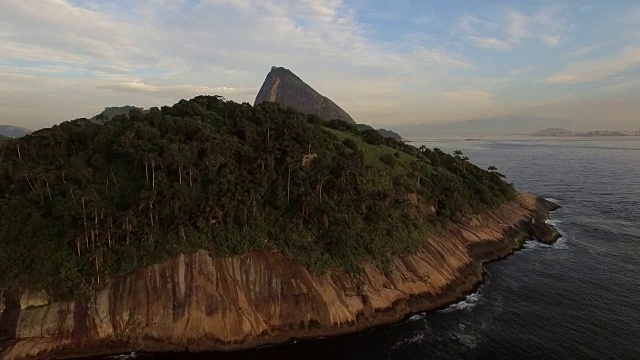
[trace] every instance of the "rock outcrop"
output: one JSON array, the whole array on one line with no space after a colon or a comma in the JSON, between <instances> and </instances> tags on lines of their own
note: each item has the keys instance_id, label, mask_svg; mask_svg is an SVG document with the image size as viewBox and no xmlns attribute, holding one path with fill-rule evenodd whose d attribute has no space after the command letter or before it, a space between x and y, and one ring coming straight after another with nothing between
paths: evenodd
<instances>
[{"instance_id":1,"label":"rock outcrop","mask_svg":"<svg viewBox=\"0 0 640 360\"><path fill-rule=\"evenodd\" d=\"M556 205L529 194L519 194L516 200L497 209L479 214L466 224L449 226L447 230L430 238L422 249L411 254L398 257L387 272L372 264L364 264L362 274L354 275L338 272L319 277L281 254L263 252L228 258L213 258L205 251L182 255L169 261L143 269L131 275L113 280L89 299L66 302L51 302L45 293L7 289L0 291L0 359L41 359L137 351L182 351L231 350L284 342L297 338L308 338L346 333L401 320L412 313L439 308L458 299L482 281L482 264L509 255L541 225L539 219Z\"/></svg>"},{"instance_id":2,"label":"rock outcrop","mask_svg":"<svg viewBox=\"0 0 640 360\"><path fill-rule=\"evenodd\" d=\"M130 112L134 110L147 111L142 108L137 107L129 105L118 107L106 107L104 111L97 115L91 118L90 121L99 124L103 124L107 122L112 120L115 116L124 115L127 117L129 117Z\"/></svg>"},{"instance_id":3,"label":"rock outcrop","mask_svg":"<svg viewBox=\"0 0 640 360\"><path fill-rule=\"evenodd\" d=\"M301 112L309 114L315 114L325 121L339 119L355 125L355 121L342 109L331 100L316 91L288 69L281 67L273 67L267 75L265 80L256 97L254 105L257 105L265 101L275 102L286 107L291 107Z\"/></svg>"}]
</instances>

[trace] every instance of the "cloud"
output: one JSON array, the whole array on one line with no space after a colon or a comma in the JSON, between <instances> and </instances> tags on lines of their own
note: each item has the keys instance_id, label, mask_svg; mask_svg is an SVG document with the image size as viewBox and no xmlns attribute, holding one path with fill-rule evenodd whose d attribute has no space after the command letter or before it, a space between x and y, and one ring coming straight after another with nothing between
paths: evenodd
<instances>
[{"instance_id":1,"label":"cloud","mask_svg":"<svg viewBox=\"0 0 640 360\"><path fill-rule=\"evenodd\" d=\"M515 44L509 41L493 37L485 37L472 35L468 37L476 46L488 49L492 49L504 51L509 50L514 47Z\"/></svg>"},{"instance_id":2,"label":"cloud","mask_svg":"<svg viewBox=\"0 0 640 360\"><path fill-rule=\"evenodd\" d=\"M636 8L630 10L627 15L625 20L629 23L634 24L639 24L640 22L640 7L636 7Z\"/></svg>"},{"instance_id":3,"label":"cloud","mask_svg":"<svg viewBox=\"0 0 640 360\"><path fill-rule=\"evenodd\" d=\"M263 78L272 64L289 67L326 96L338 99L345 109L377 117L367 99L379 97L376 106L391 108L413 91L439 79L447 79L450 72L474 68L459 53L425 40L403 38L392 43L375 41L368 29L361 25L351 5L341 0L206 0L194 1L142 0L133 2L80 0L5 0L0 13L0 77L13 76L12 81L0 81L0 91L12 93L13 99L5 99L5 106L28 102L31 106L14 106L10 121L48 124L80 116L92 116L94 111L108 106L128 103L144 107L161 105L202 93L217 93L236 101L252 101ZM50 111L52 105L58 110Z\"/></svg>"},{"instance_id":4,"label":"cloud","mask_svg":"<svg viewBox=\"0 0 640 360\"><path fill-rule=\"evenodd\" d=\"M563 39L561 35L544 35L540 37L540 40L549 47L557 47L561 43Z\"/></svg>"},{"instance_id":5,"label":"cloud","mask_svg":"<svg viewBox=\"0 0 640 360\"><path fill-rule=\"evenodd\" d=\"M447 98L454 100L462 101L479 102L484 102L489 100L492 98L492 94L488 92L475 89L471 86L467 85L458 90L454 91L444 92L443 95Z\"/></svg>"},{"instance_id":6,"label":"cloud","mask_svg":"<svg viewBox=\"0 0 640 360\"><path fill-rule=\"evenodd\" d=\"M422 48L418 48L414 53L415 58L422 63L425 63L429 65L442 65L455 68L470 69L474 67L469 63L462 60L455 54L451 52L443 50Z\"/></svg>"},{"instance_id":7,"label":"cloud","mask_svg":"<svg viewBox=\"0 0 640 360\"><path fill-rule=\"evenodd\" d=\"M566 34L569 27L562 15L560 8L550 7L528 14L514 10L501 11L487 19L481 19L477 17L467 15L460 18L455 27L455 33L460 34L469 42L478 47L502 51L512 50L521 45L527 40L538 40L548 47L553 48L558 46L568 38Z\"/></svg>"},{"instance_id":8,"label":"cloud","mask_svg":"<svg viewBox=\"0 0 640 360\"><path fill-rule=\"evenodd\" d=\"M514 4L507 8L496 0L471 16L433 4L420 9L404 1L372 4L365 0L104 0L3 0L0 15L0 102L3 121L34 128L81 116L93 116L105 107L129 104L144 107L166 105L201 93L222 95L237 102L251 101L272 64L289 68L320 92L335 101L359 121L383 124L424 116L434 120L459 118L500 111L502 101L529 103L538 98L534 91L554 96L561 90L542 81L529 87L528 82L556 61L578 60L597 49L578 43L583 37L595 43L585 30L567 50L573 53L555 59L560 50L541 54L539 47L562 49L576 30L568 19L580 27L578 5L558 7L545 0L542 5ZM572 83L600 76L615 76L636 61L630 55L623 53L601 61L575 62L545 82ZM619 32L618 42L638 43L637 26L630 26L621 14L618 21L631 29ZM526 58L514 50L526 50ZM478 48L493 50L479 53Z\"/></svg>"},{"instance_id":9,"label":"cloud","mask_svg":"<svg viewBox=\"0 0 640 360\"><path fill-rule=\"evenodd\" d=\"M588 4L580 7L579 10L580 12L584 12L592 9L596 7L598 5L591 3L593 4Z\"/></svg>"},{"instance_id":10,"label":"cloud","mask_svg":"<svg viewBox=\"0 0 640 360\"><path fill-rule=\"evenodd\" d=\"M535 69L536 68L532 66L528 66L526 67L522 67L513 69L509 71L509 75L514 76L518 76L523 75L529 73Z\"/></svg>"},{"instance_id":11,"label":"cloud","mask_svg":"<svg viewBox=\"0 0 640 360\"><path fill-rule=\"evenodd\" d=\"M412 18L411 17L411 22L422 25L426 24L430 24L433 23L434 19L431 15L425 14L424 15L416 16Z\"/></svg>"},{"instance_id":12,"label":"cloud","mask_svg":"<svg viewBox=\"0 0 640 360\"><path fill-rule=\"evenodd\" d=\"M573 84L590 82L606 78L636 67L640 65L640 46L629 46L621 50L616 56L590 61L586 61L570 64L567 67L563 72L547 78L545 82L551 84Z\"/></svg>"},{"instance_id":13,"label":"cloud","mask_svg":"<svg viewBox=\"0 0 640 360\"><path fill-rule=\"evenodd\" d=\"M566 56L571 57L579 57L585 55L586 55L601 47L600 45L592 45L590 46L584 47L571 52L566 55Z\"/></svg>"},{"instance_id":14,"label":"cloud","mask_svg":"<svg viewBox=\"0 0 640 360\"><path fill-rule=\"evenodd\" d=\"M185 85L150 85L138 80L129 80L120 82L97 84L96 88L117 92L134 93L158 94L184 96L184 97L205 94L218 94L223 95L246 94L256 94L259 89L255 88L214 87Z\"/></svg>"},{"instance_id":15,"label":"cloud","mask_svg":"<svg viewBox=\"0 0 640 360\"><path fill-rule=\"evenodd\" d=\"M627 94L631 91L636 90L640 90L640 79L625 77L621 77L617 79L616 78L614 83L605 86L601 89L607 92L622 92Z\"/></svg>"},{"instance_id":16,"label":"cloud","mask_svg":"<svg viewBox=\"0 0 640 360\"><path fill-rule=\"evenodd\" d=\"M0 73L0 80L6 81L19 80L30 80L32 81L37 79L35 76L22 74L6 73Z\"/></svg>"}]
</instances>

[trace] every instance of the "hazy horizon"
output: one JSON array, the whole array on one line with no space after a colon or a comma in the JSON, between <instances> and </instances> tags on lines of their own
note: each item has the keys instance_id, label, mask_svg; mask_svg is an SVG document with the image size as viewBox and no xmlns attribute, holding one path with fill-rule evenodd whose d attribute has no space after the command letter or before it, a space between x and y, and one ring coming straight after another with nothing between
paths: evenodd
<instances>
[{"instance_id":1,"label":"hazy horizon","mask_svg":"<svg viewBox=\"0 0 640 360\"><path fill-rule=\"evenodd\" d=\"M563 119L572 123L570 130L635 129L640 127L640 31L640 5L633 1L608 2L542 1L506 5L496 0L479 3L466 0L452 4L405 1L353 1L193 0L96 1L84 0L6 0L0 8L0 123L36 129L74 118L95 116L106 107L132 105L146 108L167 105L202 94L221 95L233 101L251 103L271 66L284 66L347 111L357 122L390 129L484 118L516 119L526 117Z\"/></svg>"}]
</instances>

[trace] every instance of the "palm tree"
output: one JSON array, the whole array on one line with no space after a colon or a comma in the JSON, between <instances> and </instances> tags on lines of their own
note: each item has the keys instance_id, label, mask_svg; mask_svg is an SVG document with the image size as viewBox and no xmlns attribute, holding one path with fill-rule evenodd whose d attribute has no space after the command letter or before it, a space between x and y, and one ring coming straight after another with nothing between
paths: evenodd
<instances>
[{"instance_id":1,"label":"palm tree","mask_svg":"<svg viewBox=\"0 0 640 360\"><path fill-rule=\"evenodd\" d=\"M491 173L496 175L501 178L505 178L506 176L503 174L497 171L498 170L496 166L489 166L488 169Z\"/></svg>"},{"instance_id":2,"label":"palm tree","mask_svg":"<svg viewBox=\"0 0 640 360\"><path fill-rule=\"evenodd\" d=\"M453 152L454 156L459 157L463 155L463 152L461 150L457 149Z\"/></svg>"}]
</instances>

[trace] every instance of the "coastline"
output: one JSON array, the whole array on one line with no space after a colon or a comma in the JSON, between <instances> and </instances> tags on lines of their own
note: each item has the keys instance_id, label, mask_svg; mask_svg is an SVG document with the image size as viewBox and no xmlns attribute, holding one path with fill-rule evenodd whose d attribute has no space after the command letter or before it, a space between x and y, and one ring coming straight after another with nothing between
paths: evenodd
<instances>
[{"instance_id":1,"label":"coastline","mask_svg":"<svg viewBox=\"0 0 640 360\"><path fill-rule=\"evenodd\" d=\"M231 351L284 343L296 340L341 335L404 320L414 314L438 309L460 300L484 282L484 264L502 259L520 249L531 234L548 243L556 241L560 234L544 221L557 205L529 194L519 194L517 200L498 209L485 212L468 224L451 226L446 232L429 240L424 248L414 254L398 257L388 274L370 264L365 264L360 278L339 272L319 277L280 255L269 253L255 253L236 258L213 259L202 251L153 266L111 283L88 303L57 303L32 306L20 301L14 328L14 339L0 342L0 359L14 359L67 358L132 352ZM12 326L6 322L17 306L3 297L0 309L0 327Z\"/></svg>"}]
</instances>

